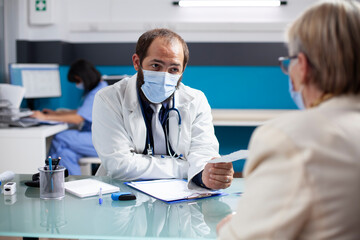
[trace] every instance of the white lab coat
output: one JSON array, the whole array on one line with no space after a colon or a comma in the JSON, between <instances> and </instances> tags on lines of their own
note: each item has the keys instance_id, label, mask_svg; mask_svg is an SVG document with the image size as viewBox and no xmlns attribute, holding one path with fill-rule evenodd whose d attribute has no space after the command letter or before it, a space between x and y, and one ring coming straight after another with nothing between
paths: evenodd
<instances>
[{"instance_id":1,"label":"white lab coat","mask_svg":"<svg viewBox=\"0 0 360 240\"><path fill-rule=\"evenodd\" d=\"M173 178L192 178L203 169L206 164L211 158L219 156L218 151L219 145L214 133L212 121L211 109L204 94L200 91L186 86L181 83L179 87L175 92L175 107L179 110L181 117L181 131L178 130L178 116L173 110L169 114L169 139L172 149L179 154L183 154L183 159L163 158L159 156L150 156L142 154L145 148L146 138L146 128L138 98L136 87L136 74L130 78L126 78L98 92L94 100L92 134L94 146L102 162L100 171L113 178L123 180ZM180 132L179 145L175 143ZM193 184L189 181L191 188Z\"/></svg>"}]
</instances>

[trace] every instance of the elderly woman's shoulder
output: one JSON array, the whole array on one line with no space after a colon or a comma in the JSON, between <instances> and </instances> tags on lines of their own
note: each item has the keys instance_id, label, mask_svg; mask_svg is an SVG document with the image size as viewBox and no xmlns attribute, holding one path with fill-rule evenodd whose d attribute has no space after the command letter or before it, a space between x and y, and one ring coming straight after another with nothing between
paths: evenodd
<instances>
[{"instance_id":1,"label":"elderly woman's shoulder","mask_svg":"<svg viewBox=\"0 0 360 240\"><path fill-rule=\"evenodd\" d=\"M320 109L316 108L311 109L294 111L282 115L265 123L263 127L266 128L274 128L278 129L283 132L300 132L304 134L309 133L316 131L326 124L329 119L325 117L325 116Z\"/></svg>"}]
</instances>

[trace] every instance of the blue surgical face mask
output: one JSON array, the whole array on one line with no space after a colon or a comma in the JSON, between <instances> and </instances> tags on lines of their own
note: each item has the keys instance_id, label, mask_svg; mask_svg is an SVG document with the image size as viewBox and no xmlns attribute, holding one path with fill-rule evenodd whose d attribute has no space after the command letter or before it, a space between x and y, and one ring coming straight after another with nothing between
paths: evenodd
<instances>
[{"instance_id":1,"label":"blue surgical face mask","mask_svg":"<svg viewBox=\"0 0 360 240\"><path fill-rule=\"evenodd\" d=\"M302 87L300 91L294 91L294 89L291 80L289 76L289 91L292 98L295 103L299 109L303 110L305 107L302 95Z\"/></svg>"},{"instance_id":2,"label":"blue surgical face mask","mask_svg":"<svg viewBox=\"0 0 360 240\"><path fill-rule=\"evenodd\" d=\"M177 84L182 74L171 74L167 72L150 71L146 70L142 70L144 78L144 83L141 87L144 94L149 101L153 103L161 103L173 94L176 89Z\"/></svg>"},{"instance_id":3,"label":"blue surgical face mask","mask_svg":"<svg viewBox=\"0 0 360 240\"><path fill-rule=\"evenodd\" d=\"M81 83L76 83L76 88L81 89L79 90L84 90L84 86L83 82L79 82Z\"/></svg>"}]
</instances>

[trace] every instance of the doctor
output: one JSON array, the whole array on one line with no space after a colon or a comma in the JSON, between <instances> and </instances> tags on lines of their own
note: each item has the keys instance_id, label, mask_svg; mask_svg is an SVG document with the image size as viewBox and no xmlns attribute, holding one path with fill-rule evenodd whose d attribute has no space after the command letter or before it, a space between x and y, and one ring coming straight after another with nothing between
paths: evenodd
<instances>
[{"instance_id":1,"label":"doctor","mask_svg":"<svg viewBox=\"0 0 360 240\"><path fill-rule=\"evenodd\" d=\"M136 51L132 59L136 74L98 92L95 97L93 112L93 140L94 146L102 162L97 175L104 175L123 180L173 178L189 178L189 187L199 186L214 189L220 189L229 187L233 178L233 169L231 163L224 163L212 164L207 162L213 158L219 157L218 150L219 145L214 133L212 121L211 109L204 94L181 83L183 73L189 58L189 53L187 45L179 35L167 29L155 29L144 33L137 42Z\"/></svg>"}]
</instances>

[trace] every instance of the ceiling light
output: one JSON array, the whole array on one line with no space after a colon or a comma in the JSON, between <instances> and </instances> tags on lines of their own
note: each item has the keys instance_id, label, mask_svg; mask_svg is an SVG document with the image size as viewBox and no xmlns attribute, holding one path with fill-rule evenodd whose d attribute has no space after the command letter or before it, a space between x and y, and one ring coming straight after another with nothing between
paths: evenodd
<instances>
[{"instance_id":1,"label":"ceiling light","mask_svg":"<svg viewBox=\"0 0 360 240\"><path fill-rule=\"evenodd\" d=\"M286 5L288 1L272 0L182 0L180 1L176 1L172 4L177 5L181 7L273 7L277 6Z\"/></svg>"}]
</instances>

